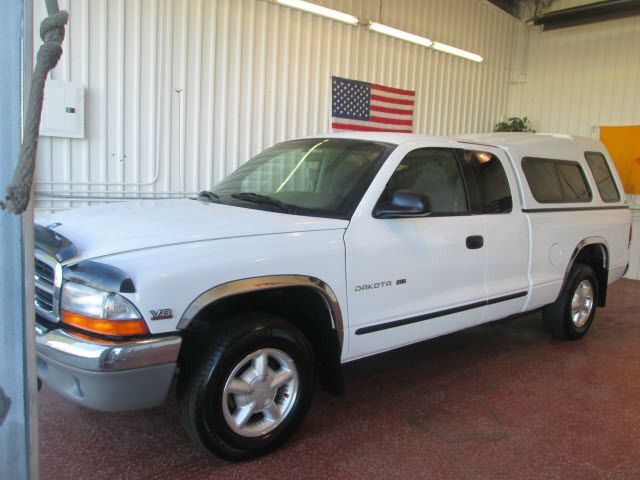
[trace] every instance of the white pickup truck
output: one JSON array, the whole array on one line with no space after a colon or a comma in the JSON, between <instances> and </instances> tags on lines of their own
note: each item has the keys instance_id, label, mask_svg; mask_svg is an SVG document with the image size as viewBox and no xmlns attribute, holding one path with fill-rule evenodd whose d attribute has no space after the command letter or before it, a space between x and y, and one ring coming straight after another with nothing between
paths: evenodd
<instances>
[{"instance_id":1,"label":"white pickup truck","mask_svg":"<svg viewBox=\"0 0 640 480\"><path fill-rule=\"evenodd\" d=\"M546 325L556 338L577 339L588 331L598 306L605 306L608 285L622 277L628 264L631 224L618 176L604 147L592 139L546 134L491 134L454 138L378 133L328 135L283 142L261 153L198 198L126 203L65 211L38 220L36 227L36 288L38 376L53 389L79 404L102 410L140 409L162 404L175 378L179 409L187 431L202 447L225 458L240 459L262 454L282 443L300 424L310 404L316 376L324 388L336 394L343 392L342 363L505 317L542 308Z\"/></svg>"}]
</instances>

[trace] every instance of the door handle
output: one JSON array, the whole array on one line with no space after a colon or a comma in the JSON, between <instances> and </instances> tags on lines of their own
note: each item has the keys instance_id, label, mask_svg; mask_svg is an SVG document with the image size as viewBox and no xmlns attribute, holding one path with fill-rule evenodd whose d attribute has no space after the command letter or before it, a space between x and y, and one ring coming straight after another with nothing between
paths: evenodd
<instances>
[{"instance_id":1,"label":"door handle","mask_svg":"<svg viewBox=\"0 0 640 480\"><path fill-rule=\"evenodd\" d=\"M484 244L484 240L483 236L479 235L474 235L472 236L468 236L466 239L466 245L468 249L477 249L482 248Z\"/></svg>"}]
</instances>

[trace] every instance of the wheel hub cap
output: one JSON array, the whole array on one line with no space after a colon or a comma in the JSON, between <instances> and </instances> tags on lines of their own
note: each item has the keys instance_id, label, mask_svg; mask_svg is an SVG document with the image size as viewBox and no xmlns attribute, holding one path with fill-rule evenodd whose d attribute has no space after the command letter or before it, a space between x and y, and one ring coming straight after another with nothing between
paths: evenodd
<instances>
[{"instance_id":1,"label":"wheel hub cap","mask_svg":"<svg viewBox=\"0 0 640 480\"><path fill-rule=\"evenodd\" d=\"M571 304L571 318L574 325L579 328L583 327L587 322L593 309L594 301L594 292L592 284L589 280L584 280L578 284L574 293Z\"/></svg>"},{"instance_id":2,"label":"wheel hub cap","mask_svg":"<svg viewBox=\"0 0 640 480\"><path fill-rule=\"evenodd\" d=\"M224 387L222 400L223 414L228 426L237 434L247 437L254 437L263 435L275 429L290 413L297 397L298 387L298 374L294 362L285 352L275 349L261 349L246 356L243 360L239 362L228 377Z\"/></svg>"},{"instance_id":3,"label":"wheel hub cap","mask_svg":"<svg viewBox=\"0 0 640 480\"><path fill-rule=\"evenodd\" d=\"M252 381L250 385L253 387L253 393L246 396L244 400L248 403L254 403L258 406L267 407L273 402L275 393L271 386L272 376L261 376Z\"/></svg>"}]
</instances>

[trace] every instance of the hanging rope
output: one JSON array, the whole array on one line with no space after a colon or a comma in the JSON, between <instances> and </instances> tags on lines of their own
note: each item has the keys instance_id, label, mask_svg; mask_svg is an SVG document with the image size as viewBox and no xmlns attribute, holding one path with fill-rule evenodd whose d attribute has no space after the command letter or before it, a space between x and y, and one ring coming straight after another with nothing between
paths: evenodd
<instances>
[{"instance_id":1,"label":"hanging rope","mask_svg":"<svg viewBox=\"0 0 640 480\"><path fill-rule=\"evenodd\" d=\"M40 26L40 36L43 42L38 51L36 64L33 75L26 114L23 141L20 150L18 162L10 185L7 190L4 202L0 201L0 207L18 215L22 214L27 208L29 203L34 174L45 82L49 73L57 64L62 54L62 44L65 34L65 26L68 20L68 12L59 10L58 0L45 0L48 16L42 22Z\"/></svg>"}]
</instances>

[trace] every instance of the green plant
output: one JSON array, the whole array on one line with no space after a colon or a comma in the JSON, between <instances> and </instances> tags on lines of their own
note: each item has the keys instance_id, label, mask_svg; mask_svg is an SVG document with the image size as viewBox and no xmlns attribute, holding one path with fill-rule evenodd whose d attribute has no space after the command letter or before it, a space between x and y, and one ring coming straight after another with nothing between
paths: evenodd
<instances>
[{"instance_id":1,"label":"green plant","mask_svg":"<svg viewBox=\"0 0 640 480\"><path fill-rule=\"evenodd\" d=\"M532 125L527 117L518 118L520 117L510 117L505 121L497 123L494 128L494 132L536 132L532 129Z\"/></svg>"}]
</instances>

